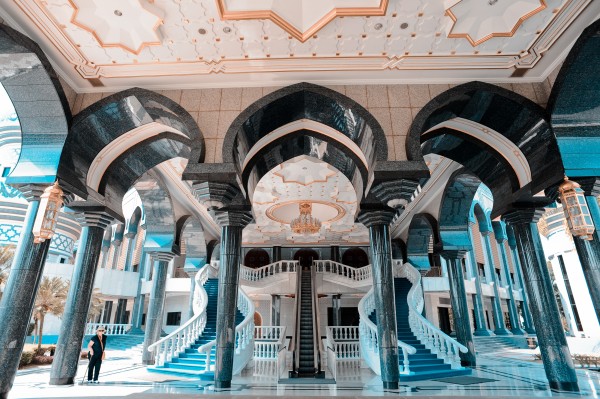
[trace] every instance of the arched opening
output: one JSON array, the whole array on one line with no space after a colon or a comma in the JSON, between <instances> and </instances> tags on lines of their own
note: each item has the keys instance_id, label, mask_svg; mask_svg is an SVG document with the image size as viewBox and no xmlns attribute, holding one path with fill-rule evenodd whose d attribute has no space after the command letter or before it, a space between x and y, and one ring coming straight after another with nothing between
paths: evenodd
<instances>
[{"instance_id":1,"label":"arched opening","mask_svg":"<svg viewBox=\"0 0 600 399\"><path fill-rule=\"evenodd\" d=\"M294 260L299 261L301 267L310 267L313 261L319 260L319 254L315 250L309 249L301 249L296 251L294 255Z\"/></svg>"},{"instance_id":2,"label":"arched opening","mask_svg":"<svg viewBox=\"0 0 600 399\"><path fill-rule=\"evenodd\" d=\"M246 254L244 258L244 266L252 268L259 268L266 265L270 264L270 257L267 251L263 249L250 249Z\"/></svg>"},{"instance_id":3,"label":"arched opening","mask_svg":"<svg viewBox=\"0 0 600 399\"><path fill-rule=\"evenodd\" d=\"M342 263L355 268L359 268L365 266L369 264L369 258L367 253L361 248L349 248L343 253L342 258Z\"/></svg>"},{"instance_id":4,"label":"arched opening","mask_svg":"<svg viewBox=\"0 0 600 399\"><path fill-rule=\"evenodd\" d=\"M256 311L254 314L254 325L257 327L259 327L263 325L263 320L262 315L258 312Z\"/></svg>"}]
</instances>

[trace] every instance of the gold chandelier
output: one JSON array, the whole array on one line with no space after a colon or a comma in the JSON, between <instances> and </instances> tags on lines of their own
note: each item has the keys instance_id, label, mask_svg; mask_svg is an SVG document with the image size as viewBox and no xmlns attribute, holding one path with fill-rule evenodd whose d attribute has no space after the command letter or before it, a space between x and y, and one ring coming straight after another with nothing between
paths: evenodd
<instances>
[{"instance_id":1,"label":"gold chandelier","mask_svg":"<svg viewBox=\"0 0 600 399\"><path fill-rule=\"evenodd\" d=\"M301 202L299 205L300 216L296 218L291 221L290 224L292 231L297 234L314 234L318 232L321 228L321 221L311 215L312 208L312 204L309 202Z\"/></svg>"}]
</instances>

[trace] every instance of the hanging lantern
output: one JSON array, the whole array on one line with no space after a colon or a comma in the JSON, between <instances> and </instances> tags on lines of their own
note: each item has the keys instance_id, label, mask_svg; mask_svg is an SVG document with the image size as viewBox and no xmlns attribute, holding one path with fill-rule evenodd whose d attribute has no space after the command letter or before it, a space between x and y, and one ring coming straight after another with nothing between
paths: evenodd
<instances>
[{"instance_id":1,"label":"hanging lantern","mask_svg":"<svg viewBox=\"0 0 600 399\"><path fill-rule=\"evenodd\" d=\"M592 240L592 235L595 229L586 201L585 195L579 184L570 180L565 176L564 181L558 188L560 198L568 225L572 235L587 240Z\"/></svg>"},{"instance_id":2,"label":"hanging lantern","mask_svg":"<svg viewBox=\"0 0 600 399\"><path fill-rule=\"evenodd\" d=\"M51 239L54 234L58 217L59 211L63 204L63 191L56 181L53 185L46 188L40 198L40 204L33 227L34 243L40 243L48 239Z\"/></svg>"}]
</instances>

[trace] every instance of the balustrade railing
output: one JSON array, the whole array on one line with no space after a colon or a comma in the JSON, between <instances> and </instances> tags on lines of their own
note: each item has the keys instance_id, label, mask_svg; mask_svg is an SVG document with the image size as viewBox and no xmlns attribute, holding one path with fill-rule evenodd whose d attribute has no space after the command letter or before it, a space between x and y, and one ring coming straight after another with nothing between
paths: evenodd
<instances>
[{"instance_id":1,"label":"balustrade railing","mask_svg":"<svg viewBox=\"0 0 600 399\"><path fill-rule=\"evenodd\" d=\"M373 288L360 301L358 307L360 317L359 330L361 352L368 366L376 373L380 376L381 370L379 360L377 327L368 317L375 309L375 304ZM410 363L408 355L416 353L416 349L412 346L398 340L398 346L402 351L403 364L400 368L400 374L410 374Z\"/></svg>"},{"instance_id":2,"label":"balustrade railing","mask_svg":"<svg viewBox=\"0 0 600 399\"><path fill-rule=\"evenodd\" d=\"M371 264L360 268L356 268L333 261L329 260L317 260L312 262L316 269L317 273L330 273L345 277L354 281L359 282L369 280L372 278L371 269Z\"/></svg>"},{"instance_id":3,"label":"balustrade railing","mask_svg":"<svg viewBox=\"0 0 600 399\"><path fill-rule=\"evenodd\" d=\"M407 296L409 311L409 322L412 331L423 344L446 363L451 365L453 369L460 368L460 359L459 352L467 353L468 349L457 341L447 335L436 327L422 315L424 304L423 292L421 284L421 273L408 262L400 266L396 267L394 273L395 277L403 277L408 279L413 284Z\"/></svg>"},{"instance_id":4,"label":"balustrade railing","mask_svg":"<svg viewBox=\"0 0 600 399\"><path fill-rule=\"evenodd\" d=\"M354 360L358 360L361 358L359 337L359 327L353 326L338 326L334 327L328 327L327 332L326 348L327 352L327 365L335 380L337 377L337 365L338 361Z\"/></svg>"},{"instance_id":5,"label":"balustrade railing","mask_svg":"<svg viewBox=\"0 0 600 399\"><path fill-rule=\"evenodd\" d=\"M235 328L235 353L233 361L233 375L239 373L251 359L254 351L254 318L255 308L253 302L242 289L238 289L238 296L237 300L238 308L245 317L243 321ZM216 340L212 340L198 348L198 352L205 356L206 371L211 371L213 365L210 360L212 348L216 346Z\"/></svg>"},{"instance_id":6,"label":"balustrade railing","mask_svg":"<svg viewBox=\"0 0 600 399\"><path fill-rule=\"evenodd\" d=\"M203 287L207 280L210 272L210 268L207 264L196 274L195 278L196 288L194 292L193 309L195 315L183 325L167 336L148 347L148 351L155 351L155 366L163 366L166 362L170 361L175 357L193 344L198 336L202 334L206 325L206 308L208 301L207 293Z\"/></svg>"},{"instance_id":7,"label":"balustrade railing","mask_svg":"<svg viewBox=\"0 0 600 399\"><path fill-rule=\"evenodd\" d=\"M292 261L284 260L282 261L275 262L256 269L241 265L240 272L240 279L248 281L258 281L264 278L275 275L281 273L294 273L299 263L298 261Z\"/></svg>"},{"instance_id":8,"label":"balustrade railing","mask_svg":"<svg viewBox=\"0 0 600 399\"><path fill-rule=\"evenodd\" d=\"M131 324L114 324L92 323L87 323L85 330L85 335L91 335L96 334L97 328L100 326L104 326L106 330L104 335L122 335L127 333L131 329Z\"/></svg>"}]
</instances>

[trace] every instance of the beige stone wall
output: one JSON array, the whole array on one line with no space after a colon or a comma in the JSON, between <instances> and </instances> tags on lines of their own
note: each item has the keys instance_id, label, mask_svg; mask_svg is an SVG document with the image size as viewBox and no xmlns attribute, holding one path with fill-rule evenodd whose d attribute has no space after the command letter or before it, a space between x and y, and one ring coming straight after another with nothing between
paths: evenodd
<instances>
[{"instance_id":1,"label":"beige stone wall","mask_svg":"<svg viewBox=\"0 0 600 399\"><path fill-rule=\"evenodd\" d=\"M368 85L326 86L349 97L370 111L382 126L387 138L389 160L407 160L405 147L406 137L413 120L422 107L432 99L455 85L438 84L434 85ZM182 105L196 121L205 138L206 150L205 163L222 162L222 147L223 139L232 121L249 105L280 87L259 87L253 88L204 89L158 91L163 95ZM545 107L559 68L541 83L500 84L498 85L521 95ZM90 93L76 95L72 100L72 111L74 115L87 107L112 93Z\"/></svg>"}]
</instances>

